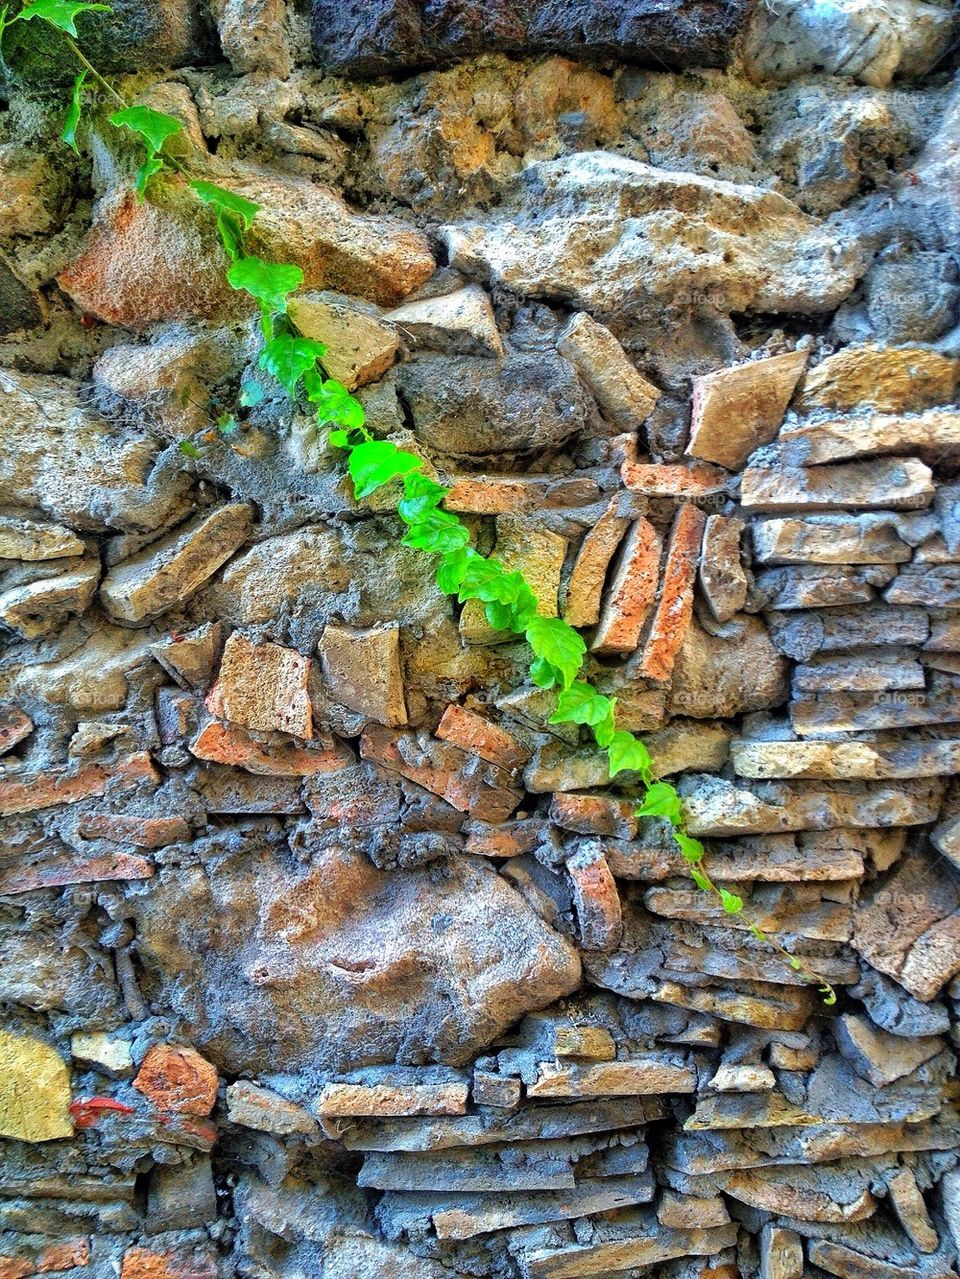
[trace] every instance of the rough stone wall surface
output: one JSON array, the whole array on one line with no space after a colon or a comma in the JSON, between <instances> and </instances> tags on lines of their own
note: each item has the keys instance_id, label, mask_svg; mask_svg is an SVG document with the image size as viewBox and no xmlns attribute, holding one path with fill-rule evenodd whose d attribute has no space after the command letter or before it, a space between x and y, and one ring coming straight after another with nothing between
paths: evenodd
<instances>
[{"instance_id":1,"label":"rough stone wall surface","mask_svg":"<svg viewBox=\"0 0 960 1279\"><path fill-rule=\"evenodd\" d=\"M182 120L184 159L263 205L252 245L305 271L296 323L328 347L327 370L357 393L375 433L421 452L481 548L528 575L545 611L585 628L589 672L678 787L710 872L840 992L835 1008L691 883L661 821L636 818L637 777L607 778L605 761L527 680L528 650L434 588L429 558L401 546L390 494L356 503L339 455L257 369L258 328L230 289L208 219L178 178L158 177L140 204L131 193L132 158L94 99L76 158L56 141L71 64L31 23L8 33L0 175L0 1279L60 1274L76 1279L546 1279L654 1275L672 1279L937 1279L956 1274L960 1219L957 1010L960 996L960 322L960 184L954 10L939 0L570 0L313 0L312 11L284 0L117 0L114 15L80 14L80 40L133 96ZM210 428L246 378L265 390L229 435Z\"/></svg>"}]
</instances>

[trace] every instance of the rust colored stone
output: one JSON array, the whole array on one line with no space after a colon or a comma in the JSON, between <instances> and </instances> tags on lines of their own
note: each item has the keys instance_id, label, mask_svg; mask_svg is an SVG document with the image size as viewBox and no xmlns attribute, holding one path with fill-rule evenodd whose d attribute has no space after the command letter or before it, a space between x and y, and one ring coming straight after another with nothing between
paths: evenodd
<instances>
[{"instance_id":1,"label":"rust colored stone","mask_svg":"<svg viewBox=\"0 0 960 1279\"><path fill-rule=\"evenodd\" d=\"M661 548L661 539L651 523L642 517L636 521L625 539L618 564L605 601L599 624L591 646L592 651L601 654L632 653L638 644L643 625L656 594Z\"/></svg>"},{"instance_id":2,"label":"rust colored stone","mask_svg":"<svg viewBox=\"0 0 960 1279\"><path fill-rule=\"evenodd\" d=\"M462 706L451 704L445 710L436 731L437 736L468 752L508 770L521 767L529 760L529 752L519 744L513 735L480 715Z\"/></svg>"},{"instance_id":3,"label":"rust colored stone","mask_svg":"<svg viewBox=\"0 0 960 1279\"><path fill-rule=\"evenodd\" d=\"M565 829L578 833L632 840L637 834L637 821L634 815L635 802L602 795L579 794L574 792L561 792L553 796L550 807L550 819Z\"/></svg>"},{"instance_id":4,"label":"rust colored stone","mask_svg":"<svg viewBox=\"0 0 960 1279\"><path fill-rule=\"evenodd\" d=\"M522 475L471 475L453 477L443 505L449 511L489 515L531 512L547 509L585 506L597 501L600 495L596 481L586 476Z\"/></svg>"},{"instance_id":5,"label":"rust colored stone","mask_svg":"<svg viewBox=\"0 0 960 1279\"><path fill-rule=\"evenodd\" d=\"M272 776L309 776L317 773L338 772L354 763L354 756L348 747L338 745L318 750L301 748L289 743L261 743L244 730L234 725L211 722L204 727L190 745L189 750L198 759L239 767L251 773Z\"/></svg>"},{"instance_id":6,"label":"rust colored stone","mask_svg":"<svg viewBox=\"0 0 960 1279\"><path fill-rule=\"evenodd\" d=\"M95 814L82 817L79 828L81 836L88 839L102 838L150 849L165 847L173 843L188 841L191 836L191 827L182 817L167 817L155 818L110 814Z\"/></svg>"},{"instance_id":7,"label":"rust colored stone","mask_svg":"<svg viewBox=\"0 0 960 1279\"><path fill-rule=\"evenodd\" d=\"M264 732L279 731L307 741L312 735L312 710L308 687L311 660L295 650L270 642L256 643L235 631L226 642L217 681L205 700L206 709L214 716L249 729Z\"/></svg>"},{"instance_id":8,"label":"rust colored stone","mask_svg":"<svg viewBox=\"0 0 960 1279\"><path fill-rule=\"evenodd\" d=\"M617 503L614 499L595 525L586 534L581 544L567 585L562 616L570 625L579 628L594 625L599 619L601 597L608 567L629 524L628 519L616 513Z\"/></svg>"},{"instance_id":9,"label":"rust colored stone","mask_svg":"<svg viewBox=\"0 0 960 1279\"><path fill-rule=\"evenodd\" d=\"M693 586L706 517L699 508L687 503L678 511L670 537L660 595L638 673L645 677L663 681L669 678L692 616L693 600Z\"/></svg>"},{"instance_id":10,"label":"rust colored stone","mask_svg":"<svg viewBox=\"0 0 960 1279\"><path fill-rule=\"evenodd\" d=\"M29 866L7 866L0 870L0 895L13 895L44 888L100 881L146 879L154 875L154 867L150 861L140 856L124 853L91 858L54 858Z\"/></svg>"},{"instance_id":11,"label":"rust colored stone","mask_svg":"<svg viewBox=\"0 0 960 1279\"><path fill-rule=\"evenodd\" d=\"M133 1084L135 1088L149 1098L158 1109L184 1115L204 1117L210 1114L216 1100L218 1077L216 1069L192 1048L168 1043L153 1045L146 1054Z\"/></svg>"},{"instance_id":12,"label":"rust colored stone","mask_svg":"<svg viewBox=\"0 0 960 1279\"><path fill-rule=\"evenodd\" d=\"M103 795L111 782L117 789L127 789L142 781L158 784L160 779L148 752L136 752L109 763L90 764L76 770L56 767L25 775L13 775L0 781L0 816L30 812L63 804L70 804L95 796Z\"/></svg>"},{"instance_id":13,"label":"rust colored stone","mask_svg":"<svg viewBox=\"0 0 960 1279\"><path fill-rule=\"evenodd\" d=\"M155 1250L144 1247L132 1247L125 1252L119 1279L217 1279L218 1269L213 1253L204 1248L189 1252L185 1250Z\"/></svg>"},{"instance_id":14,"label":"rust colored stone","mask_svg":"<svg viewBox=\"0 0 960 1279\"><path fill-rule=\"evenodd\" d=\"M581 945L585 950L606 951L615 949L621 938L623 927L621 904L615 880L603 855L598 848L584 848L568 860L567 869L572 882L574 903L579 923Z\"/></svg>"},{"instance_id":15,"label":"rust colored stone","mask_svg":"<svg viewBox=\"0 0 960 1279\"><path fill-rule=\"evenodd\" d=\"M706 462L695 462L688 465L639 463L628 459L621 465L621 477L625 486L632 491L651 497L667 497L682 498L694 501L722 494L731 478L727 472Z\"/></svg>"},{"instance_id":16,"label":"rust colored stone","mask_svg":"<svg viewBox=\"0 0 960 1279\"><path fill-rule=\"evenodd\" d=\"M0 755L4 754L13 748L27 737L32 731L34 726L32 720L19 708L10 706L0 708Z\"/></svg>"}]
</instances>

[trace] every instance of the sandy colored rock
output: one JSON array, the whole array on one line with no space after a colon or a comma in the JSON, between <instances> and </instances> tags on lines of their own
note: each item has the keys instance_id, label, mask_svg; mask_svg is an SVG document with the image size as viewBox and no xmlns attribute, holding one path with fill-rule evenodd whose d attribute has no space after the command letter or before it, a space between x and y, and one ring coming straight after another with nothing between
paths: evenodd
<instances>
[{"instance_id":1,"label":"sandy colored rock","mask_svg":"<svg viewBox=\"0 0 960 1279\"><path fill-rule=\"evenodd\" d=\"M324 1116L374 1116L381 1117L427 1115L458 1115L466 1113L469 1090L467 1081L430 1084L369 1084L340 1082L326 1083L322 1088L316 1106L318 1114Z\"/></svg>"},{"instance_id":2,"label":"sandy colored rock","mask_svg":"<svg viewBox=\"0 0 960 1279\"><path fill-rule=\"evenodd\" d=\"M659 596L637 672L640 676L664 682L670 677L692 617L693 589L706 517L702 510L691 504L684 504L679 510L672 526L667 548Z\"/></svg>"},{"instance_id":3,"label":"sandy colored rock","mask_svg":"<svg viewBox=\"0 0 960 1279\"><path fill-rule=\"evenodd\" d=\"M450 511L490 515L506 513L532 513L547 509L590 505L599 499L600 495L596 482L588 477L573 475L569 477L525 474L521 475L456 475L449 482L449 491L443 503L444 508Z\"/></svg>"},{"instance_id":4,"label":"sandy colored rock","mask_svg":"<svg viewBox=\"0 0 960 1279\"><path fill-rule=\"evenodd\" d=\"M587 385L607 419L620 431L634 432L640 429L659 399L660 391L634 368L614 335L583 311L572 317L558 338L557 350L571 362Z\"/></svg>"},{"instance_id":5,"label":"sandy colored rock","mask_svg":"<svg viewBox=\"0 0 960 1279\"><path fill-rule=\"evenodd\" d=\"M489 295L477 285L470 285L448 294L406 303L384 315L383 320L394 325L403 336L415 344L446 353L499 357L504 355L505 349L497 327Z\"/></svg>"},{"instance_id":6,"label":"sandy colored rock","mask_svg":"<svg viewBox=\"0 0 960 1279\"><path fill-rule=\"evenodd\" d=\"M193 1048L168 1043L154 1044L145 1054L132 1086L143 1094L160 1110L203 1117L210 1113L215 1103L218 1084L217 1070Z\"/></svg>"},{"instance_id":7,"label":"sandy colored rock","mask_svg":"<svg viewBox=\"0 0 960 1279\"><path fill-rule=\"evenodd\" d=\"M547 529L537 527L535 523L521 515L506 514L496 517L497 538L493 554L508 570L520 572L537 597L539 616L558 617L561 575L568 547L566 538ZM511 632L495 630L487 621L483 603L478 600L468 600L461 611L459 627L461 635L467 643L478 644L501 643L512 639Z\"/></svg>"},{"instance_id":8,"label":"sandy colored rock","mask_svg":"<svg viewBox=\"0 0 960 1279\"><path fill-rule=\"evenodd\" d=\"M833 564L898 563L911 560L912 547L898 535L897 517L873 512L863 515L823 514L806 518L799 517L759 520L753 523L751 531L755 559L764 564L812 563Z\"/></svg>"},{"instance_id":9,"label":"sandy colored rock","mask_svg":"<svg viewBox=\"0 0 960 1279\"><path fill-rule=\"evenodd\" d=\"M931 505L934 492L930 468L916 458L882 460L804 468L796 467L756 467L745 470L742 477L741 500L745 510L760 512L786 512L794 508L809 510L874 507L915 510Z\"/></svg>"},{"instance_id":10,"label":"sandy colored rock","mask_svg":"<svg viewBox=\"0 0 960 1279\"><path fill-rule=\"evenodd\" d=\"M178 528L130 559L122 561L109 570L100 589L100 599L114 620L136 625L156 617L183 603L199 590L249 537L251 526L251 508L245 503L231 503L198 516L184 527Z\"/></svg>"},{"instance_id":11,"label":"sandy colored rock","mask_svg":"<svg viewBox=\"0 0 960 1279\"><path fill-rule=\"evenodd\" d=\"M739 470L753 451L774 438L807 360L806 351L795 351L748 362L694 379L691 430L688 451L692 456L723 466L730 470Z\"/></svg>"},{"instance_id":12,"label":"sandy colored rock","mask_svg":"<svg viewBox=\"0 0 960 1279\"><path fill-rule=\"evenodd\" d=\"M311 1135L318 1131L318 1122L307 1109L282 1097L276 1093L246 1080L240 1080L227 1086L226 1095L229 1121L242 1126L282 1135L300 1134Z\"/></svg>"},{"instance_id":13,"label":"sandy colored rock","mask_svg":"<svg viewBox=\"0 0 960 1279\"><path fill-rule=\"evenodd\" d=\"M9 589L0 593L0 623L28 639L36 638L64 626L68 617L84 612L89 605L100 581L100 562L94 557L80 562L64 572Z\"/></svg>"},{"instance_id":14,"label":"sandy colored rock","mask_svg":"<svg viewBox=\"0 0 960 1279\"><path fill-rule=\"evenodd\" d=\"M583 1097L658 1095L662 1093L687 1093L695 1090L694 1072L690 1068L662 1055L651 1054L645 1057L610 1062L592 1063L582 1066L556 1062L543 1062L539 1064L537 1080L527 1086L527 1096L568 1098Z\"/></svg>"},{"instance_id":15,"label":"sandy colored rock","mask_svg":"<svg viewBox=\"0 0 960 1279\"><path fill-rule=\"evenodd\" d=\"M621 467L621 478L627 488L644 496L653 498L662 497L682 498L695 501L717 496L723 493L730 479L727 472L707 463L695 462L685 465L673 464L640 463L628 459Z\"/></svg>"},{"instance_id":16,"label":"sandy colored rock","mask_svg":"<svg viewBox=\"0 0 960 1279\"><path fill-rule=\"evenodd\" d=\"M603 603L599 624L591 643L591 650L599 654L630 653L636 649L643 626L656 595L661 554L660 537L650 522L641 516L632 526L624 539L610 585Z\"/></svg>"},{"instance_id":17,"label":"sandy colored rock","mask_svg":"<svg viewBox=\"0 0 960 1279\"><path fill-rule=\"evenodd\" d=\"M822 408L848 412L869 407L880 413L895 414L916 412L952 402L960 373L960 361L923 347L890 347L853 345L843 349L807 371L797 399L797 411L808 412Z\"/></svg>"},{"instance_id":18,"label":"sandy colored rock","mask_svg":"<svg viewBox=\"0 0 960 1279\"><path fill-rule=\"evenodd\" d=\"M777 705L786 698L789 665L776 651L762 622L757 618L741 615L725 625L719 634L710 634L694 620L689 626L675 663L669 701L672 713L707 719L728 716L750 710L758 710Z\"/></svg>"},{"instance_id":19,"label":"sandy colored rock","mask_svg":"<svg viewBox=\"0 0 960 1279\"><path fill-rule=\"evenodd\" d=\"M34 1143L73 1137L73 1126L68 1109L71 1100L69 1071L61 1056L51 1047L37 1038L0 1029L0 1136L30 1143Z\"/></svg>"},{"instance_id":20,"label":"sandy colored rock","mask_svg":"<svg viewBox=\"0 0 960 1279\"><path fill-rule=\"evenodd\" d=\"M572 627L580 628L596 624L600 615L600 602L607 570L630 520L617 514L617 501L613 499L598 521L586 534L579 548L564 594L562 616Z\"/></svg>"},{"instance_id":21,"label":"sandy colored rock","mask_svg":"<svg viewBox=\"0 0 960 1279\"><path fill-rule=\"evenodd\" d=\"M908 416L877 414L865 417L859 416L807 423L791 424L782 430L779 437L790 460L799 465L810 465L889 453L910 454L929 451L935 460L960 453L960 411L931 409Z\"/></svg>"},{"instance_id":22,"label":"sandy colored rock","mask_svg":"<svg viewBox=\"0 0 960 1279\"><path fill-rule=\"evenodd\" d=\"M844 742L793 741L764 742L735 739L731 744L731 759L738 776L757 778L858 779L905 778L952 775L960 769L960 741L912 742L887 746L858 741Z\"/></svg>"},{"instance_id":23,"label":"sandy colored rock","mask_svg":"<svg viewBox=\"0 0 960 1279\"><path fill-rule=\"evenodd\" d=\"M331 623L326 626L318 646L318 656L325 681L334 700L383 724L396 727L408 723L404 691L398 627L383 626L360 630Z\"/></svg>"},{"instance_id":24,"label":"sandy colored rock","mask_svg":"<svg viewBox=\"0 0 960 1279\"><path fill-rule=\"evenodd\" d=\"M745 523L737 518L710 514L706 519L699 563L698 577L700 588L716 621L722 623L729 621L744 608L748 592L748 582L741 560L740 545Z\"/></svg>"},{"instance_id":25,"label":"sandy colored rock","mask_svg":"<svg viewBox=\"0 0 960 1279\"><path fill-rule=\"evenodd\" d=\"M184 688L203 690L209 685L215 666L219 659L224 641L224 626L219 622L204 624L189 632L176 632L150 645L150 652L165 670Z\"/></svg>"},{"instance_id":26,"label":"sandy colored rock","mask_svg":"<svg viewBox=\"0 0 960 1279\"><path fill-rule=\"evenodd\" d=\"M866 1017L852 1013L841 1015L837 1025L837 1040L841 1051L859 1075L878 1087L883 1087L915 1071L918 1067L941 1051L944 1042L938 1037L930 1036L911 1038L891 1034L877 1027Z\"/></svg>"},{"instance_id":27,"label":"sandy colored rock","mask_svg":"<svg viewBox=\"0 0 960 1279\"><path fill-rule=\"evenodd\" d=\"M292 301L289 308L290 316L299 331L306 337L325 344L326 350L322 363L328 376L337 380L351 390L378 379L391 367L396 357L399 341L394 331L374 317L341 302L317 297L304 296Z\"/></svg>"},{"instance_id":28,"label":"sandy colored rock","mask_svg":"<svg viewBox=\"0 0 960 1279\"><path fill-rule=\"evenodd\" d=\"M59 525L24 516L0 515L0 558L39 561L82 555L85 549L84 542L71 530Z\"/></svg>"},{"instance_id":29,"label":"sandy colored rock","mask_svg":"<svg viewBox=\"0 0 960 1279\"><path fill-rule=\"evenodd\" d=\"M254 643L238 632L233 632L226 642L216 682L204 703L212 715L249 729L262 732L279 731L307 741L312 735L312 710L308 687L310 659L291 649L272 643Z\"/></svg>"}]
</instances>

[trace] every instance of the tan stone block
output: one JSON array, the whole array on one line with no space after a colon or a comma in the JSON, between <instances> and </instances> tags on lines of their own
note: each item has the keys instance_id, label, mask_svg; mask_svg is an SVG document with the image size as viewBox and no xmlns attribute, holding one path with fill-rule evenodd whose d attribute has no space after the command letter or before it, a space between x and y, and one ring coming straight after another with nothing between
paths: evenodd
<instances>
[{"instance_id":1,"label":"tan stone block","mask_svg":"<svg viewBox=\"0 0 960 1279\"><path fill-rule=\"evenodd\" d=\"M888 1183L889 1196L897 1216L915 1246L923 1253L932 1253L938 1249L940 1241L929 1215L914 1173L910 1168L903 1168Z\"/></svg>"},{"instance_id":2,"label":"tan stone block","mask_svg":"<svg viewBox=\"0 0 960 1279\"><path fill-rule=\"evenodd\" d=\"M334 700L383 724L394 727L406 724L408 720L404 691L398 626L380 626L362 630L331 623L326 626L317 648L324 679Z\"/></svg>"},{"instance_id":3,"label":"tan stone block","mask_svg":"<svg viewBox=\"0 0 960 1279\"><path fill-rule=\"evenodd\" d=\"M494 557L510 571L520 571L537 598L539 616L557 617L561 574L568 546L567 539L549 530L537 527L535 523L521 515L506 514L496 517L497 534ZM487 623L483 603L478 600L468 600L462 610L459 623L461 636L468 643L490 644L504 642L514 638L511 632L496 630Z\"/></svg>"},{"instance_id":4,"label":"tan stone block","mask_svg":"<svg viewBox=\"0 0 960 1279\"><path fill-rule=\"evenodd\" d=\"M744 522L733 517L710 515L706 521L700 558L699 579L701 589L713 616L719 622L725 623L743 609L747 599L748 581L741 561L740 544Z\"/></svg>"},{"instance_id":5,"label":"tan stone block","mask_svg":"<svg viewBox=\"0 0 960 1279\"><path fill-rule=\"evenodd\" d=\"M679 1229L692 1229L727 1225L731 1219L722 1196L700 1197L679 1194L665 1189L657 1210L657 1218L661 1225Z\"/></svg>"},{"instance_id":6,"label":"tan stone block","mask_svg":"<svg viewBox=\"0 0 960 1279\"><path fill-rule=\"evenodd\" d=\"M488 294L477 285L469 285L451 293L406 303L383 316L384 321L394 324L404 336L415 344L452 354L502 356L505 352Z\"/></svg>"},{"instance_id":7,"label":"tan stone block","mask_svg":"<svg viewBox=\"0 0 960 1279\"><path fill-rule=\"evenodd\" d=\"M601 597L608 567L631 521L617 514L617 500L613 499L599 520L586 534L580 546L565 592L562 617L572 626L578 628L594 625L599 620Z\"/></svg>"},{"instance_id":8,"label":"tan stone block","mask_svg":"<svg viewBox=\"0 0 960 1279\"><path fill-rule=\"evenodd\" d=\"M537 1080L527 1086L527 1097L558 1097L562 1098L616 1096L658 1095L668 1093L693 1093L696 1087L695 1071L662 1055L649 1054L645 1057L584 1065L553 1062L539 1062Z\"/></svg>"},{"instance_id":9,"label":"tan stone block","mask_svg":"<svg viewBox=\"0 0 960 1279\"><path fill-rule=\"evenodd\" d=\"M375 1116L461 1115L466 1113L469 1090L469 1084L465 1081L416 1085L360 1084L337 1082L327 1083L322 1087L317 1105L317 1113L326 1117Z\"/></svg>"},{"instance_id":10,"label":"tan stone block","mask_svg":"<svg viewBox=\"0 0 960 1279\"><path fill-rule=\"evenodd\" d=\"M90 558L65 572L12 587L0 594L0 623L27 639L37 638L63 626L67 618L85 611L92 599L100 580L100 564L98 558Z\"/></svg>"},{"instance_id":11,"label":"tan stone block","mask_svg":"<svg viewBox=\"0 0 960 1279\"><path fill-rule=\"evenodd\" d=\"M206 708L213 715L252 730L264 732L281 731L307 741L312 735L312 711L308 688L311 660L295 650L271 642L256 643L235 631L226 642L217 680L205 701Z\"/></svg>"},{"instance_id":12,"label":"tan stone block","mask_svg":"<svg viewBox=\"0 0 960 1279\"><path fill-rule=\"evenodd\" d=\"M217 1070L193 1048L163 1042L148 1049L132 1086L145 1095L160 1110L186 1115L205 1117L212 1111L216 1099L218 1080Z\"/></svg>"},{"instance_id":13,"label":"tan stone block","mask_svg":"<svg viewBox=\"0 0 960 1279\"><path fill-rule=\"evenodd\" d=\"M68 1108L70 1104L70 1076L66 1063L54 1049L38 1039L0 1029L0 1137L33 1143L73 1137L73 1127Z\"/></svg>"},{"instance_id":14,"label":"tan stone block","mask_svg":"<svg viewBox=\"0 0 960 1279\"><path fill-rule=\"evenodd\" d=\"M27 561L42 561L82 555L85 549L83 541L70 529L50 522L22 516L0 515L0 559L17 559Z\"/></svg>"},{"instance_id":15,"label":"tan stone block","mask_svg":"<svg viewBox=\"0 0 960 1279\"><path fill-rule=\"evenodd\" d=\"M637 371L610 330L594 320L584 311L573 316L557 340L557 350L572 363L590 390L607 419L621 431L634 432L640 428L654 408L661 394L660 390Z\"/></svg>"},{"instance_id":16,"label":"tan stone block","mask_svg":"<svg viewBox=\"0 0 960 1279\"><path fill-rule=\"evenodd\" d=\"M815 510L874 507L915 510L931 505L934 493L931 470L914 457L889 461L881 460L807 468L793 467L750 467L742 473L741 500L744 510L762 512L789 512L796 508Z\"/></svg>"},{"instance_id":17,"label":"tan stone block","mask_svg":"<svg viewBox=\"0 0 960 1279\"><path fill-rule=\"evenodd\" d=\"M554 1034L554 1054L559 1058L581 1058L599 1061L614 1061L617 1053L615 1041L609 1031L603 1027L589 1026L561 1026L556 1027Z\"/></svg>"},{"instance_id":18,"label":"tan stone block","mask_svg":"<svg viewBox=\"0 0 960 1279\"><path fill-rule=\"evenodd\" d=\"M105 839L126 843L150 849L165 847L173 843L189 841L191 837L191 826L182 817L160 817L156 818L111 814L91 814L81 818L79 829L81 836L86 839Z\"/></svg>"},{"instance_id":19,"label":"tan stone block","mask_svg":"<svg viewBox=\"0 0 960 1279\"><path fill-rule=\"evenodd\" d=\"M491 515L510 513L530 513L550 509L575 508L590 505L599 500L600 492L596 481L587 476L527 475L459 475L451 478L447 495L443 503L444 508L452 512Z\"/></svg>"},{"instance_id":20,"label":"tan stone block","mask_svg":"<svg viewBox=\"0 0 960 1279\"><path fill-rule=\"evenodd\" d=\"M828 407L844 411L870 407L884 413L904 413L950 403L953 399L960 374L960 361L921 347L898 348L869 345L852 345L841 350L807 371L797 402L799 412Z\"/></svg>"},{"instance_id":21,"label":"tan stone block","mask_svg":"<svg viewBox=\"0 0 960 1279\"><path fill-rule=\"evenodd\" d=\"M929 410L909 416L882 414L833 419L826 421L791 423L780 432L780 440L791 460L804 466L889 453L911 454L932 451L936 460L956 455L960 450L960 412L949 410Z\"/></svg>"},{"instance_id":22,"label":"tan stone block","mask_svg":"<svg viewBox=\"0 0 960 1279\"><path fill-rule=\"evenodd\" d=\"M318 1132L318 1122L306 1108L292 1102L272 1091L244 1079L227 1086L226 1095L229 1121L245 1127L280 1135L301 1134L309 1135Z\"/></svg>"},{"instance_id":23,"label":"tan stone block","mask_svg":"<svg viewBox=\"0 0 960 1279\"><path fill-rule=\"evenodd\" d=\"M327 349L322 363L328 376L340 382L351 391L382 376L394 363L399 345L397 332L373 316L341 302L307 296L302 296L290 301L289 308L291 319L305 337L323 343Z\"/></svg>"},{"instance_id":24,"label":"tan stone block","mask_svg":"<svg viewBox=\"0 0 960 1279\"><path fill-rule=\"evenodd\" d=\"M703 376L694 378L691 433L688 451L692 456L718 464L730 470L739 470L755 449L771 441L776 434L807 359L806 351L794 351L741 364Z\"/></svg>"},{"instance_id":25,"label":"tan stone block","mask_svg":"<svg viewBox=\"0 0 960 1279\"><path fill-rule=\"evenodd\" d=\"M592 651L601 654L630 653L636 649L645 620L655 597L659 573L661 541L652 524L642 516L633 525L626 537L603 606L598 627L591 644Z\"/></svg>"}]
</instances>

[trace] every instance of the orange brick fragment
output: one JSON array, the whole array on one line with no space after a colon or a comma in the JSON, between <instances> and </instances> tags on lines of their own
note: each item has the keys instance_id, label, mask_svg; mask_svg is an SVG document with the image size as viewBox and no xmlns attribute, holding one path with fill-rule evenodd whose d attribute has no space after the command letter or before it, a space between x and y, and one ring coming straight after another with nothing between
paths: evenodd
<instances>
[{"instance_id":1,"label":"orange brick fragment","mask_svg":"<svg viewBox=\"0 0 960 1279\"><path fill-rule=\"evenodd\" d=\"M606 951L615 949L622 937L622 910L616 883L605 858L598 847L580 849L566 864L572 882L573 899L579 924L581 945L585 950Z\"/></svg>"},{"instance_id":2,"label":"orange brick fragment","mask_svg":"<svg viewBox=\"0 0 960 1279\"><path fill-rule=\"evenodd\" d=\"M36 1268L39 1273L67 1270L76 1267L88 1266L90 1254L89 1241L86 1237L80 1236L49 1245L38 1256Z\"/></svg>"},{"instance_id":3,"label":"orange brick fragment","mask_svg":"<svg viewBox=\"0 0 960 1279\"><path fill-rule=\"evenodd\" d=\"M132 815L105 814L82 817L79 828L80 834L87 839L103 838L119 842L130 843L143 848L154 849L189 840L191 836L191 827L182 817L149 818Z\"/></svg>"},{"instance_id":4,"label":"orange brick fragment","mask_svg":"<svg viewBox=\"0 0 960 1279\"><path fill-rule=\"evenodd\" d=\"M0 816L7 816L80 801L104 793L111 782L119 788L129 788L141 781L159 782L160 778L147 752L135 752L108 763L90 764L76 770L63 767L49 768L37 773L12 775L0 782Z\"/></svg>"},{"instance_id":5,"label":"orange brick fragment","mask_svg":"<svg viewBox=\"0 0 960 1279\"><path fill-rule=\"evenodd\" d=\"M0 707L0 755L4 754L25 739L32 731L34 726L32 721L23 711L15 706Z\"/></svg>"},{"instance_id":6,"label":"orange brick fragment","mask_svg":"<svg viewBox=\"0 0 960 1279\"><path fill-rule=\"evenodd\" d=\"M629 520L616 514L617 502L614 498L595 526L588 531L581 545L566 589L563 617L573 627L580 628L596 624L600 615L600 602L607 570L629 524Z\"/></svg>"},{"instance_id":7,"label":"orange brick fragment","mask_svg":"<svg viewBox=\"0 0 960 1279\"><path fill-rule=\"evenodd\" d=\"M691 620L693 604L693 589L706 515L698 507L685 503L677 513L669 540L662 588L637 675L661 681L669 679L678 653Z\"/></svg>"},{"instance_id":8,"label":"orange brick fragment","mask_svg":"<svg viewBox=\"0 0 960 1279\"><path fill-rule=\"evenodd\" d=\"M567 792L559 792L552 797L549 811L551 820L563 828L577 833L611 837L630 840L636 837L638 826L634 811L636 807L635 801L620 800L610 796Z\"/></svg>"},{"instance_id":9,"label":"orange brick fragment","mask_svg":"<svg viewBox=\"0 0 960 1279\"><path fill-rule=\"evenodd\" d=\"M255 731L280 731L305 740L312 736L312 711L308 688L311 660L295 650L271 642L255 643L235 631L226 642L216 683L208 695L205 704L209 712L216 717Z\"/></svg>"},{"instance_id":10,"label":"orange brick fragment","mask_svg":"<svg viewBox=\"0 0 960 1279\"><path fill-rule=\"evenodd\" d=\"M308 776L318 773L341 771L355 762L354 753L344 746L333 746L328 749L305 749L289 743L267 744L259 742L244 730L233 725L209 723L200 732L188 748L197 759L241 767L252 774L275 776Z\"/></svg>"},{"instance_id":11,"label":"orange brick fragment","mask_svg":"<svg viewBox=\"0 0 960 1279\"><path fill-rule=\"evenodd\" d=\"M445 710L436 731L438 737L505 769L515 769L523 766L529 760L529 752L517 742L513 735L492 722L462 706L451 704Z\"/></svg>"},{"instance_id":12,"label":"orange brick fragment","mask_svg":"<svg viewBox=\"0 0 960 1279\"><path fill-rule=\"evenodd\" d=\"M216 1100L218 1077L216 1069L192 1048L171 1044L158 1044L151 1047L145 1056L132 1086L149 1098L160 1110L204 1117L210 1113Z\"/></svg>"},{"instance_id":13,"label":"orange brick fragment","mask_svg":"<svg viewBox=\"0 0 960 1279\"><path fill-rule=\"evenodd\" d=\"M625 540L617 567L605 601L600 621L591 646L593 651L601 654L628 653L636 649L646 616L655 598L661 550L661 540L652 524L642 516L633 525Z\"/></svg>"},{"instance_id":14,"label":"orange brick fragment","mask_svg":"<svg viewBox=\"0 0 960 1279\"><path fill-rule=\"evenodd\" d=\"M119 1279L217 1279L218 1270L215 1257L211 1249L203 1247L189 1251L184 1249L157 1251L143 1247L132 1247L124 1255Z\"/></svg>"},{"instance_id":15,"label":"orange brick fragment","mask_svg":"<svg viewBox=\"0 0 960 1279\"><path fill-rule=\"evenodd\" d=\"M713 465L703 462L696 462L689 465L661 464L643 464L628 460L621 465L621 477L626 488L649 497L675 497L693 500L721 494L731 478L727 472Z\"/></svg>"},{"instance_id":16,"label":"orange brick fragment","mask_svg":"<svg viewBox=\"0 0 960 1279\"><path fill-rule=\"evenodd\" d=\"M35 864L26 866L9 865L0 870L0 895L13 895L38 889L109 880L142 880L154 875L154 867L150 861L140 856L121 853L92 858L72 857L53 857Z\"/></svg>"}]
</instances>

